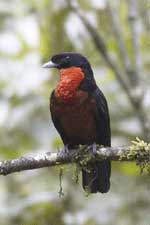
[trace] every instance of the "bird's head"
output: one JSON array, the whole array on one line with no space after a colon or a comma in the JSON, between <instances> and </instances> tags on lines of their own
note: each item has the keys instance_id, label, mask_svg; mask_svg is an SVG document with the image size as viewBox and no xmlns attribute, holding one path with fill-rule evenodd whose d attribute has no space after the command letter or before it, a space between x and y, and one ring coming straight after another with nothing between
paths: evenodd
<instances>
[{"instance_id":1,"label":"bird's head","mask_svg":"<svg viewBox=\"0 0 150 225\"><path fill-rule=\"evenodd\" d=\"M82 69L82 68L86 67L90 70L91 68L89 63L85 57L78 53L69 53L65 52L67 53L63 53L52 56L51 60L43 65L44 68L51 68L64 69L72 67L78 67Z\"/></svg>"},{"instance_id":2,"label":"bird's head","mask_svg":"<svg viewBox=\"0 0 150 225\"><path fill-rule=\"evenodd\" d=\"M44 68L57 68L60 72L60 80L58 85L57 86L57 90L61 85L61 89L66 87L68 92L70 89L75 90L80 89L89 92L93 91L95 89L96 85L93 75L93 73L90 64L86 58L87 57L85 57L78 53L61 53L56 55L52 56L51 60L43 65Z\"/></svg>"}]
</instances>

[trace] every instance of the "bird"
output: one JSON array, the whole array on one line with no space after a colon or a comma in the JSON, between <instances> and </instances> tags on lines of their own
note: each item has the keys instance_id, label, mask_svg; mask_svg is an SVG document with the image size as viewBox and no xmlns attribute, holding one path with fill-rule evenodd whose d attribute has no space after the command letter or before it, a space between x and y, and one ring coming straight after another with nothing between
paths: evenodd
<instances>
[{"instance_id":1,"label":"bird","mask_svg":"<svg viewBox=\"0 0 150 225\"><path fill-rule=\"evenodd\" d=\"M97 85L94 76L93 71L89 62L86 57L79 53L73 52L65 52L53 55L49 61L42 66L45 68L56 68L59 72L59 80L55 88L52 92L50 98L50 109L52 120L56 129L60 135L64 145L68 150L79 145L91 145L98 144L104 146L111 146L111 138L110 119L107 101L103 93ZM95 159L94 162L87 164L87 168L82 168L82 185L84 190L90 193L106 193L110 190L111 161L107 159L99 161Z\"/></svg>"}]
</instances>

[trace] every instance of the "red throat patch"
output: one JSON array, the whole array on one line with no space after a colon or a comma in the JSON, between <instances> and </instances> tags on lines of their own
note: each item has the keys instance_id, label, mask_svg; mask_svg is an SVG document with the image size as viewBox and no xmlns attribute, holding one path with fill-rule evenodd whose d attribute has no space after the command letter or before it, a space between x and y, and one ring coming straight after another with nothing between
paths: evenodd
<instances>
[{"instance_id":1,"label":"red throat patch","mask_svg":"<svg viewBox=\"0 0 150 225\"><path fill-rule=\"evenodd\" d=\"M74 102L76 98L77 90L81 82L84 78L84 74L81 69L82 68L76 67L70 67L72 68L61 69L60 72L60 80L54 92L56 98L61 102L68 104L70 104Z\"/></svg>"}]
</instances>

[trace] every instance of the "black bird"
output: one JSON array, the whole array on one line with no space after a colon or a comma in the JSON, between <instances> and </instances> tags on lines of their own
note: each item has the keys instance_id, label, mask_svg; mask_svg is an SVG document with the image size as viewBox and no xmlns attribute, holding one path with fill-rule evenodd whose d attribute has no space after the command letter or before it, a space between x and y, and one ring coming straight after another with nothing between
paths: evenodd
<instances>
[{"instance_id":1,"label":"black bird","mask_svg":"<svg viewBox=\"0 0 150 225\"><path fill-rule=\"evenodd\" d=\"M73 147L79 144L86 144L91 145L94 143L99 144L105 146L111 146L111 139L110 122L108 108L106 99L102 92L96 84L90 64L85 57L78 53L62 53L53 56L49 62L43 65L43 67L48 68L58 68L60 75L60 79L54 91L52 92L50 100L50 109L53 123L55 127L59 133L62 139L65 146L67 145L68 149ZM98 192L105 193L109 191L110 187L111 164L110 160L94 161L88 165L87 164L87 169L83 167L82 174L83 188L89 192L94 193Z\"/></svg>"}]
</instances>

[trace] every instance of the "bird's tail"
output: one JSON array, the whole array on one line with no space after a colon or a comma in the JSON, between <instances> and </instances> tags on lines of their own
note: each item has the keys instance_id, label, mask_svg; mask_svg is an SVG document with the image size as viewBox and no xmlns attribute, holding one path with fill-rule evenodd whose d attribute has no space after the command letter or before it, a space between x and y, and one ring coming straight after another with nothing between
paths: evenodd
<instances>
[{"instance_id":1,"label":"bird's tail","mask_svg":"<svg viewBox=\"0 0 150 225\"><path fill-rule=\"evenodd\" d=\"M82 170L82 183L84 190L85 190L90 193L94 193L98 192L105 193L109 191L110 187L110 182L111 168L111 164L110 160L104 160L102 161L97 161L93 163L92 164L92 165L87 166L87 168Z\"/></svg>"}]
</instances>

